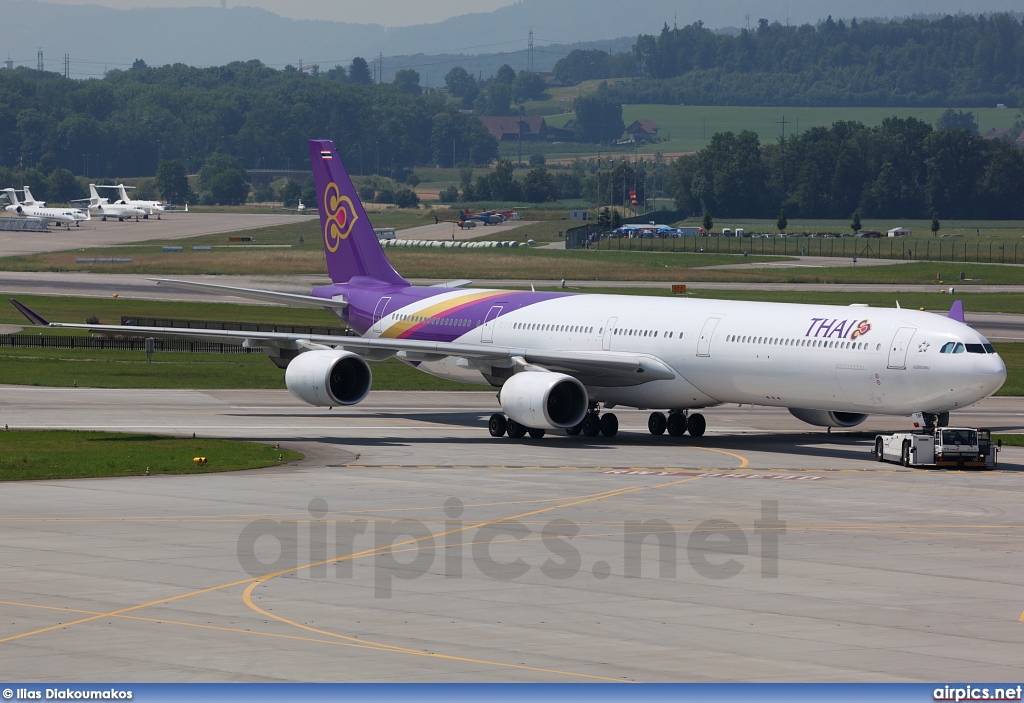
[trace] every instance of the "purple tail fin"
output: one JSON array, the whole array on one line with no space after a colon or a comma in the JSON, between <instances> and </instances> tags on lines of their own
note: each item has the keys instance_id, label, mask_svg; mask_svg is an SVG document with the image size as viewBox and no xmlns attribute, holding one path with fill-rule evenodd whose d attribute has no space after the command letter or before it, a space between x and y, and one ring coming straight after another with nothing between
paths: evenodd
<instances>
[{"instance_id":1,"label":"purple tail fin","mask_svg":"<svg viewBox=\"0 0 1024 703\"><path fill-rule=\"evenodd\" d=\"M961 300L956 300L952 305L947 317L962 323L965 323L964 310L963 304Z\"/></svg>"},{"instance_id":2,"label":"purple tail fin","mask_svg":"<svg viewBox=\"0 0 1024 703\"><path fill-rule=\"evenodd\" d=\"M345 283L356 277L368 278L387 285L410 285L393 268L384 253L358 196L331 140L309 140L310 157L314 178L328 273L333 283Z\"/></svg>"}]
</instances>

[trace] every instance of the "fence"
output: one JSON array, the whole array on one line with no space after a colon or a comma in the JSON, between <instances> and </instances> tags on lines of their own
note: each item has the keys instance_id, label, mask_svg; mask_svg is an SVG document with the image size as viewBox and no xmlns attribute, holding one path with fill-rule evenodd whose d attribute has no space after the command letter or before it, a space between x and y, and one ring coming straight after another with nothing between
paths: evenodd
<instances>
[{"instance_id":1,"label":"fence","mask_svg":"<svg viewBox=\"0 0 1024 703\"><path fill-rule=\"evenodd\" d=\"M124 337L110 338L94 336L10 334L0 336L0 347L33 347L67 349L94 349L132 351L146 351L146 337ZM246 348L239 345L172 339L154 339L154 351L234 354L239 353L262 353L260 349Z\"/></svg>"},{"instance_id":2,"label":"fence","mask_svg":"<svg viewBox=\"0 0 1024 703\"><path fill-rule=\"evenodd\" d=\"M25 217L2 217L0 220L0 231L23 231L44 232L48 231L47 224L45 220L39 218Z\"/></svg>"},{"instance_id":3,"label":"fence","mask_svg":"<svg viewBox=\"0 0 1024 703\"><path fill-rule=\"evenodd\" d=\"M629 237L601 231L597 225L590 225L566 230L566 249L584 248L602 250L615 250L739 254L766 256L815 256L826 257L891 259L917 261L973 263L998 263L1013 264L1024 263L1024 244L1020 241L989 239L951 238L920 239L896 238L871 239L846 237L729 237L715 236L693 237Z\"/></svg>"}]
</instances>

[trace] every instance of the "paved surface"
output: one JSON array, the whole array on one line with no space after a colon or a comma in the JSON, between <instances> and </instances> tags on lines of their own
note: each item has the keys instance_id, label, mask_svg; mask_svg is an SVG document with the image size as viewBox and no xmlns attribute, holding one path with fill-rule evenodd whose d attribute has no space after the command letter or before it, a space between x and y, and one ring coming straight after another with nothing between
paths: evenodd
<instances>
[{"instance_id":1,"label":"paved surface","mask_svg":"<svg viewBox=\"0 0 1024 703\"><path fill-rule=\"evenodd\" d=\"M304 217L295 215L187 213L167 213L159 220L155 219L119 222L112 220L105 222L95 218L69 230L53 228L48 232L0 232L0 257L84 248L102 247L162 239L180 239L209 234L240 231L301 221Z\"/></svg>"},{"instance_id":2,"label":"paved surface","mask_svg":"<svg viewBox=\"0 0 1024 703\"><path fill-rule=\"evenodd\" d=\"M2 387L0 415L14 426L120 427L276 439L309 452L300 465L233 474L7 483L0 494L0 648L0 677L10 680L137 681L721 681L1016 681L1020 674L1024 572L1020 512L1022 449L1005 449L1000 472L915 471L870 461L866 440L811 433L782 410L721 408L707 411L712 432L699 445L645 435L640 413L620 413L626 433L614 442L553 437L523 442L487 438L481 419L495 404L491 394L379 393L357 408L329 412L300 406L283 392L138 392ZM1021 430L1024 410L1018 399L992 399L962 416ZM606 472L613 466L665 469L674 475ZM647 522L648 535L640 548L627 522Z\"/></svg>"},{"instance_id":3,"label":"paved surface","mask_svg":"<svg viewBox=\"0 0 1024 703\"><path fill-rule=\"evenodd\" d=\"M423 225L396 231L396 237L400 239L421 240L471 240L506 231L510 232L508 239L522 239L517 235L510 234L512 230L522 226L535 223L533 221L523 220L510 220L494 225L484 225L478 222L476 228L462 229L455 222L442 221L436 224Z\"/></svg>"}]
</instances>

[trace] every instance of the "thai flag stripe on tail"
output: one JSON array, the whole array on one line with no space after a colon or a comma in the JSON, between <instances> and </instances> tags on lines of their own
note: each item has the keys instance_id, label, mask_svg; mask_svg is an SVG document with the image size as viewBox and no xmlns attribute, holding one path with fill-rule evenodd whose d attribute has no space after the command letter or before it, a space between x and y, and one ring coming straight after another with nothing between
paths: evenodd
<instances>
[{"instance_id":1,"label":"thai flag stripe on tail","mask_svg":"<svg viewBox=\"0 0 1024 703\"><path fill-rule=\"evenodd\" d=\"M321 150L320 154L322 159L325 160L330 160L332 159L332 155L330 151L328 150Z\"/></svg>"}]
</instances>

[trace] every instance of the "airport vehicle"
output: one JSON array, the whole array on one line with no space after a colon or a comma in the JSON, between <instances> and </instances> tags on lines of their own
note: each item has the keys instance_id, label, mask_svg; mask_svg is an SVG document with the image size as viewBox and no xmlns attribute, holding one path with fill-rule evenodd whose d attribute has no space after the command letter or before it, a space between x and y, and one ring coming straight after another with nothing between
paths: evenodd
<instances>
[{"instance_id":1,"label":"airport vehicle","mask_svg":"<svg viewBox=\"0 0 1024 703\"><path fill-rule=\"evenodd\" d=\"M929 466L963 468L994 468L997 464L997 455L1001 445L993 445L990 430L969 428L939 426L912 432L900 432L876 436L873 453L877 461L895 461L904 466Z\"/></svg>"},{"instance_id":2,"label":"airport vehicle","mask_svg":"<svg viewBox=\"0 0 1024 703\"><path fill-rule=\"evenodd\" d=\"M19 303L14 303L34 324L150 336L229 342L263 349L284 372L287 389L306 403L327 407L358 404L372 388L371 361L394 357L432 375L499 388L500 411L489 418L492 436L539 437L550 430L614 437L619 421L610 410L619 405L653 410L647 428L654 434L703 436L707 421L697 410L729 402L785 407L797 418L820 427L854 427L872 414L905 415L921 411L930 418L977 402L996 392L1006 379L1006 366L987 340L964 323L962 304L957 300L947 317L915 310L799 304L465 288L466 280L432 287L413 286L390 265L332 142L312 139L309 143L330 285L315 287L309 296L191 281L157 280L157 284L305 307L326 308L346 322L359 337L221 330L51 323ZM943 353L948 344L964 344L965 353Z\"/></svg>"},{"instance_id":3,"label":"airport vehicle","mask_svg":"<svg viewBox=\"0 0 1024 703\"><path fill-rule=\"evenodd\" d=\"M385 228L374 228L374 232L379 240L392 240L396 239L396 229L392 227Z\"/></svg>"},{"instance_id":4,"label":"airport vehicle","mask_svg":"<svg viewBox=\"0 0 1024 703\"><path fill-rule=\"evenodd\" d=\"M8 188L3 191L10 203L4 209L19 216L42 219L59 225L62 224L70 228L70 225L80 226L80 222L90 219L89 214L73 207L61 208L49 208L40 206L33 198L32 204L19 202L16 189Z\"/></svg>"},{"instance_id":5,"label":"airport vehicle","mask_svg":"<svg viewBox=\"0 0 1024 703\"><path fill-rule=\"evenodd\" d=\"M133 218L137 220L141 217L146 217L147 213L142 208L123 203L110 203L108 199L99 197L96 184L90 184L90 198L72 202L87 202L89 211L99 217L105 222L108 217L116 218L120 221Z\"/></svg>"},{"instance_id":6,"label":"airport vehicle","mask_svg":"<svg viewBox=\"0 0 1024 703\"><path fill-rule=\"evenodd\" d=\"M166 211L166 205L160 201L140 200L135 200L128 198L127 191L128 188L134 188L134 186L126 186L122 184L111 186L107 186L101 185L96 188L116 188L118 191L118 199L113 202L114 205L125 205L143 210L144 213L143 218L147 220L150 215L156 214L157 219L161 219L160 214Z\"/></svg>"}]
</instances>

